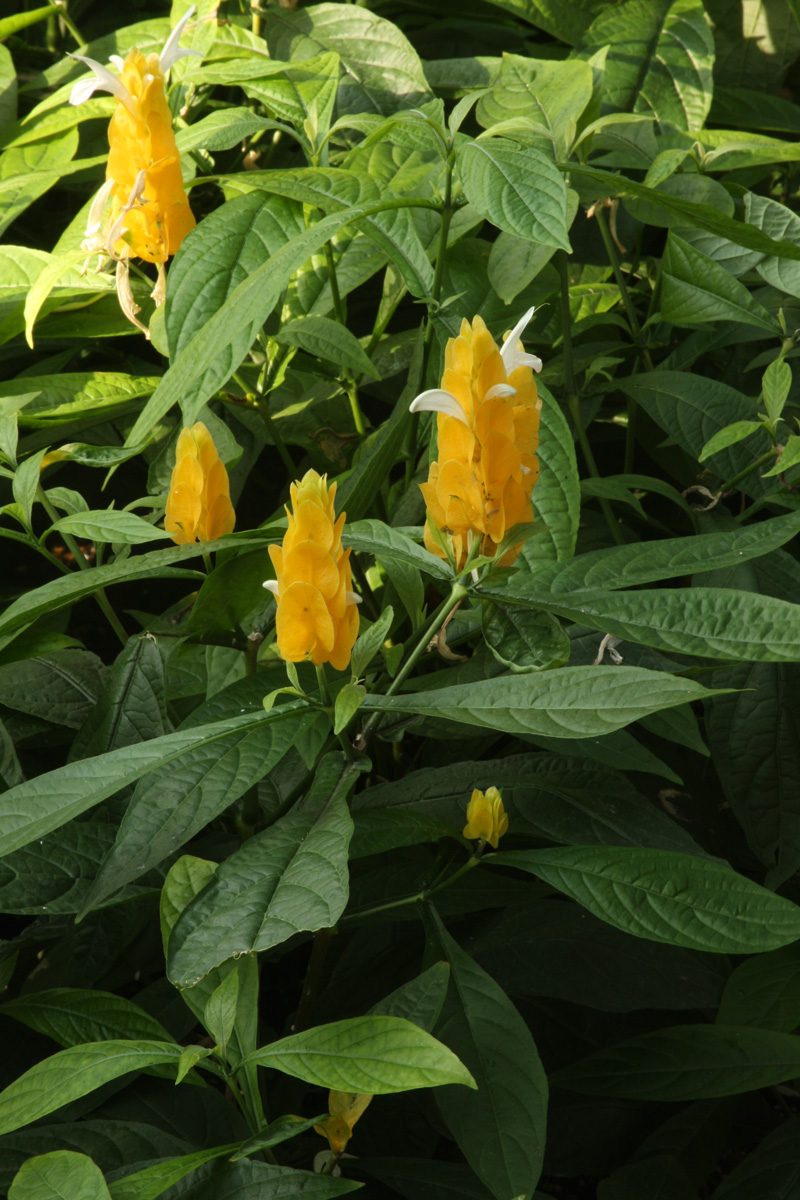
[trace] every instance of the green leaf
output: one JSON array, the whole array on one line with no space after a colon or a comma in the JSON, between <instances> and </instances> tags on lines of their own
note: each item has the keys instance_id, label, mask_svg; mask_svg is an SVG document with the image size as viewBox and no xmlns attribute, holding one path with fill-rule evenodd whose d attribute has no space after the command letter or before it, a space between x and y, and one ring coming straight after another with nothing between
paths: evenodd
<instances>
[{"instance_id":1,"label":"green leaf","mask_svg":"<svg viewBox=\"0 0 800 1200\"><path fill-rule=\"evenodd\" d=\"M787 879L800 867L800 837L798 833L798 799L794 781L800 768L800 741L793 695L800 679L800 668L792 664L743 663L715 674L715 679L736 690L729 695L715 697L706 708L706 725L714 762L725 795L754 855L770 870L769 882L775 887Z\"/></svg>"},{"instance_id":2,"label":"green leaf","mask_svg":"<svg viewBox=\"0 0 800 1200\"><path fill-rule=\"evenodd\" d=\"M228 178L230 186L265 191L318 207L324 212L337 213L348 212L357 229L362 229L396 266L412 294L421 298L429 296L433 281L433 270L422 245L410 212L400 196L367 175L342 168L303 168L294 170L255 171Z\"/></svg>"},{"instance_id":3,"label":"green leaf","mask_svg":"<svg viewBox=\"0 0 800 1200\"><path fill-rule=\"evenodd\" d=\"M704 587L600 593L593 592L565 597L551 596L546 606L562 616L620 638L651 646L662 651L710 657L728 661L789 662L800 661L800 606L768 596L733 589Z\"/></svg>"},{"instance_id":4,"label":"green leaf","mask_svg":"<svg viewBox=\"0 0 800 1200\"><path fill-rule=\"evenodd\" d=\"M235 1153L231 1155L232 1163L245 1158L259 1150L279 1144L307 1131L324 1119L324 1115L305 1118L293 1115L285 1115L272 1122L240 1145Z\"/></svg>"},{"instance_id":5,"label":"green leaf","mask_svg":"<svg viewBox=\"0 0 800 1200\"><path fill-rule=\"evenodd\" d=\"M394 619L394 613L391 606L386 606L379 617L365 632L360 634L354 645L351 655L350 669L354 679L361 677L371 661L383 645Z\"/></svg>"},{"instance_id":6,"label":"green leaf","mask_svg":"<svg viewBox=\"0 0 800 1200\"><path fill-rule=\"evenodd\" d=\"M272 708L264 725L253 721L223 737L210 739L207 745L195 740L197 731L206 727L193 722L173 737L187 737L187 750L152 771L143 772L121 821L116 838L81 909L81 918L123 885L142 876L182 846L274 769L314 717Z\"/></svg>"},{"instance_id":7,"label":"green leaf","mask_svg":"<svg viewBox=\"0 0 800 1200\"><path fill-rule=\"evenodd\" d=\"M501 597L513 601L536 593L564 595L571 592L595 592L642 585L670 578L689 575L724 567L733 567L773 551L800 533L800 514L790 514L756 524L712 533L633 544L585 553L562 563L536 564L529 573L518 568ZM484 587L482 591L494 592Z\"/></svg>"},{"instance_id":8,"label":"green leaf","mask_svg":"<svg viewBox=\"0 0 800 1200\"><path fill-rule=\"evenodd\" d=\"M353 827L346 798L358 778L358 770L343 764L341 755L330 754L320 762L311 790L301 804L262 833L253 836L223 862L204 890L183 910L169 939L168 975L179 987L189 987L230 956L269 949L301 930L312 931L334 925L348 900L347 850Z\"/></svg>"},{"instance_id":9,"label":"green leaf","mask_svg":"<svg viewBox=\"0 0 800 1200\"><path fill-rule=\"evenodd\" d=\"M104 1084L127 1074L160 1064L177 1063L183 1048L173 1043L146 1040L130 1041L112 1039L70 1047L38 1063L9 1085L0 1095L0 1135L18 1129L96 1090Z\"/></svg>"},{"instance_id":10,"label":"green leaf","mask_svg":"<svg viewBox=\"0 0 800 1200\"><path fill-rule=\"evenodd\" d=\"M534 60L507 53L502 58L499 76L480 100L476 112L479 123L487 129L504 121L516 118L528 118L543 128L544 134L526 139L547 155L556 159L568 157L576 126L592 96L592 70L588 63L575 59L564 61Z\"/></svg>"},{"instance_id":11,"label":"green leaf","mask_svg":"<svg viewBox=\"0 0 800 1200\"><path fill-rule=\"evenodd\" d=\"M157 640L148 633L130 638L112 666L103 691L97 699L75 737L70 750L70 760L85 758L168 734L170 728L166 713L166 685L164 661Z\"/></svg>"},{"instance_id":12,"label":"green leaf","mask_svg":"<svg viewBox=\"0 0 800 1200\"><path fill-rule=\"evenodd\" d=\"M754 418L754 406L752 400L718 380L682 371L660 370L616 380L615 385L632 398L688 453L697 460L705 446L715 434L732 423ZM718 452L711 469L719 479L731 478L756 461L772 444L765 431L752 437L732 451L730 447ZM748 494L758 494L763 488L755 474L738 485Z\"/></svg>"},{"instance_id":13,"label":"green leaf","mask_svg":"<svg viewBox=\"0 0 800 1200\"><path fill-rule=\"evenodd\" d=\"M0 1007L3 1013L66 1047L112 1039L137 1039L171 1042L172 1037L155 1018L131 1001L108 992L75 988L57 988L8 1001Z\"/></svg>"},{"instance_id":14,"label":"green leaf","mask_svg":"<svg viewBox=\"0 0 800 1200\"><path fill-rule=\"evenodd\" d=\"M755 431L763 427L760 421L745 420L732 423L715 433L704 446L698 458L698 462L703 462L709 457L728 447L741 441L748 437Z\"/></svg>"},{"instance_id":15,"label":"green leaf","mask_svg":"<svg viewBox=\"0 0 800 1200\"><path fill-rule=\"evenodd\" d=\"M105 510L91 510L86 512L68 515L55 522L50 529L95 542L109 542L136 545L170 538L169 534L132 512Z\"/></svg>"},{"instance_id":16,"label":"green leaf","mask_svg":"<svg viewBox=\"0 0 800 1200\"><path fill-rule=\"evenodd\" d=\"M3 384L5 399L3 410L13 397L13 406L20 408L20 425L46 429L84 419L92 424L96 424L95 418L118 416L137 411L141 406L137 401L152 392L159 382L158 376L134 376L118 373L97 371L23 377Z\"/></svg>"},{"instance_id":17,"label":"green leaf","mask_svg":"<svg viewBox=\"0 0 800 1200\"><path fill-rule=\"evenodd\" d=\"M800 1126L795 1118L787 1120L767 1135L745 1159L737 1163L715 1191L715 1200L747 1200L755 1196L773 1196L789 1200L796 1185L800 1164L798 1150L798 1138Z\"/></svg>"},{"instance_id":18,"label":"green leaf","mask_svg":"<svg viewBox=\"0 0 800 1200\"><path fill-rule=\"evenodd\" d=\"M535 149L524 149L500 137L464 142L458 147L456 161L459 175L466 197L476 210L501 230L537 243L571 251L566 222L567 193L561 174L548 158Z\"/></svg>"},{"instance_id":19,"label":"green leaf","mask_svg":"<svg viewBox=\"0 0 800 1200\"><path fill-rule=\"evenodd\" d=\"M488 264L488 277L491 285L505 304L510 304L540 273L555 253L555 247L539 244L501 231L491 245ZM578 210L579 196L573 189L567 188L566 227L571 228Z\"/></svg>"},{"instance_id":20,"label":"green leaf","mask_svg":"<svg viewBox=\"0 0 800 1200\"><path fill-rule=\"evenodd\" d=\"M42 449L23 461L19 466L13 476L12 485L14 499L21 509L24 522L27 527L31 528L31 515L40 483L41 464L47 449Z\"/></svg>"},{"instance_id":21,"label":"green leaf","mask_svg":"<svg viewBox=\"0 0 800 1200\"><path fill-rule=\"evenodd\" d=\"M791 260L800 260L800 247L788 240L775 240L751 224L736 220L723 214L709 204L689 200L660 189L653 189L621 175L572 161L568 164L561 164L561 169L569 171L573 187L584 179L595 184L593 194L600 197L617 196L631 196L645 200L669 214L675 214L683 219L683 223L703 229L739 245L764 254Z\"/></svg>"},{"instance_id":22,"label":"green leaf","mask_svg":"<svg viewBox=\"0 0 800 1200\"><path fill-rule=\"evenodd\" d=\"M482 633L495 659L516 674L545 670L562 666L569 660L570 648L569 638L556 618L545 612L490 602L483 607Z\"/></svg>"},{"instance_id":23,"label":"green leaf","mask_svg":"<svg viewBox=\"0 0 800 1200\"><path fill-rule=\"evenodd\" d=\"M486 862L528 871L573 899L606 922L635 936L709 952L745 954L778 948L800 937L800 908L734 872L725 861L652 849L605 846L507 852L493 855Z\"/></svg>"},{"instance_id":24,"label":"green leaf","mask_svg":"<svg viewBox=\"0 0 800 1200\"><path fill-rule=\"evenodd\" d=\"M242 637L242 624L247 616L264 604L263 580L270 573L270 559L263 549L241 554L216 565L215 569L203 582L184 628L193 635L211 635L231 631Z\"/></svg>"},{"instance_id":25,"label":"green leaf","mask_svg":"<svg viewBox=\"0 0 800 1200\"><path fill-rule=\"evenodd\" d=\"M19 712L71 728L79 728L90 715L102 692L106 673L104 666L97 656L82 649L67 648L0 665L0 704Z\"/></svg>"},{"instance_id":26,"label":"green leaf","mask_svg":"<svg viewBox=\"0 0 800 1200\"><path fill-rule=\"evenodd\" d=\"M210 152L230 149L254 135L274 128L274 123L244 107L227 107L221 110L214 111L188 127L176 131L176 143L181 156L198 149Z\"/></svg>"},{"instance_id":27,"label":"green leaf","mask_svg":"<svg viewBox=\"0 0 800 1200\"><path fill-rule=\"evenodd\" d=\"M35 1157L24 1163L12 1182L8 1194L9 1200L109 1200L110 1194L101 1171L91 1159L83 1154L62 1150Z\"/></svg>"},{"instance_id":28,"label":"green leaf","mask_svg":"<svg viewBox=\"0 0 800 1200\"><path fill-rule=\"evenodd\" d=\"M377 809L360 811L354 815L355 830L350 847L350 859L380 854L397 847L408 846L450 838L461 839L453 826L428 815L404 810Z\"/></svg>"},{"instance_id":29,"label":"green leaf","mask_svg":"<svg viewBox=\"0 0 800 1200\"><path fill-rule=\"evenodd\" d=\"M365 353L355 335L337 321L322 316L308 316L290 322L282 326L277 336L279 343L298 347L307 353L373 379L380 379L380 374Z\"/></svg>"},{"instance_id":30,"label":"green leaf","mask_svg":"<svg viewBox=\"0 0 800 1200\"><path fill-rule=\"evenodd\" d=\"M570 427L558 402L543 384L537 383L542 400L538 455L540 471L532 496L535 517L545 526L541 536L527 543L522 553L523 560L534 565L536 570L546 561L570 560L574 554L580 516L580 485L573 437Z\"/></svg>"},{"instance_id":31,"label":"green leaf","mask_svg":"<svg viewBox=\"0 0 800 1200\"><path fill-rule=\"evenodd\" d=\"M336 735L344 731L358 710L366 692L366 688L359 684L350 682L345 684L339 691L336 696L334 708L334 731Z\"/></svg>"},{"instance_id":32,"label":"green leaf","mask_svg":"<svg viewBox=\"0 0 800 1200\"><path fill-rule=\"evenodd\" d=\"M367 696L363 708L386 712L408 712L511 733L539 734L562 738L596 736L618 729L651 712L701 698L707 694L705 689L692 681L662 672L633 667L567 667L551 673L503 677L391 697Z\"/></svg>"},{"instance_id":33,"label":"green leaf","mask_svg":"<svg viewBox=\"0 0 800 1200\"><path fill-rule=\"evenodd\" d=\"M415 107L429 97L429 88L419 59L411 44L395 25L375 13L357 8L344 12L338 4L324 3L303 11L282 10L269 22L267 32L270 57L298 62L327 51L339 54L342 72L337 101L338 114L378 112L387 115L399 109Z\"/></svg>"},{"instance_id":34,"label":"green leaf","mask_svg":"<svg viewBox=\"0 0 800 1200\"><path fill-rule=\"evenodd\" d=\"M591 22L591 4L584 0L490 0L490 2L524 21L532 24L551 34L557 39L571 45L575 44Z\"/></svg>"},{"instance_id":35,"label":"green leaf","mask_svg":"<svg viewBox=\"0 0 800 1200\"><path fill-rule=\"evenodd\" d=\"M752 297L747 288L716 262L670 231L662 262L662 288L660 305L662 319L678 325L695 325L718 320L732 320L778 334L780 329L777 319Z\"/></svg>"},{"instance_id":36,"label":"green leaf","mask_svg":"<svg viewBox=\"0 0 800 1200\"><path fill-rule=\"evenodd\" d=\"M173 564L194 559L205 552L211 553L226 549L263 545L269 538L257 533L243 535L232 534L212 542L180 546L152 552L120 562L112 563L56 579L37 588L32 589L8 606L0 617L0 637L13 632L41 617L69 606L100 589L115 583L155 578L181 578L193 581L200 577L194 573L176 571Z\"/></svg>"},{"instance_id":37,"label":"green leaf","mask_svg":"<svg viewBox=\"0 0 800 1200\"><path fill-rule=\"evenodd\" d=\"M534 1041L525 1022L504 992L450 936L433 909L429 915L429 935L440 953L450 964L451 987L437 1032L473 1073L478 1088L473 1092L450 1087L435 1096L441 1113L470 1166L498 1200L532 1193L541 1172L544 1152L548 1093L547 1082Z\"/></svg>"},{"instance_id":38,"label":"green leaf","mask_svg":"<svg viewBox=\"0 0 800 1200\"><path fill-rule=\"evenodd\" d=\"M735 1095L780 1083L795 1077L800 1069L800 1039L792 1035L740 1026L687 1025L658 1030L614 1045L555 1073L551 1078L552 1083L578 1091L640 1100L683 1101Z\"/></svg>"},{"instance_id":39,"label":"green leaf","mask_svg":"<svg viewBox=\"0 0 800 1200\"><path fill-rule=\"evenodd\" d=\"M281 720L297 707L290 705L267 714L249 715L181 731L126 747L94 758L77 761L20 784L0 796L0 855L8 854L64 824L150 772L164 768L188 752L214 744L238 732L244 732L262 724Z\"/></svg>"},{"instance_id":40,"label":"green leaf","mask_svg":"<svg viewBox=\"0 0 800 1200\"><path fill-rule=\"evenodd\" d=\"M194 1200L256 1200L327 1200L358 1190L362 1185L352 1180L331 1178L327 1175L317 1174L291 1167L275 1166L258 1161L245 1160L231 1163L210 1162L194 1168L194 1178L180 1189L181 1195Z\"/></svg>"},{"instance_id":41,"label":"green leaf","mask_svg":"<svg viewBox=\"0 0 800 1200\"><path fill-rule=\"evenodd\" d=\"M86 897L104 858L114 842L114 826L103 820L88 820L69 824L3 858L0 862L0 905L4 913L37 916L45 912L51 915L77 912ZM20 772L17 778L5 778L8 786L21 782L23 777Z\"/></svg>"},{"instance_id":42,"label":"green leaf","mask_svg":"<svg viewBox=\"0 0 800 1200\"><path fill-rule=\"evenodd\" d=\"M372 1015L326 1024L280 1040L258 1050L249 1060L330 1090L378 1094L384 1094L449 1084L476 1086L473 1076L449 1049L411 1021L392 1016Z\"/></svg>"},{"instance_id":43,"label":"green leaf","mask_svg":"<svg viewBox=\"0 0 800 1200\"><path fill-rule=\"evenodd\" d=\"M342 535L343 546L373 555L380 561L384 560L399 562L406 566L416 568L435 578L452 579L452 573L444 562L414 541L404 533L378 520L348 521Z\"/></svg>"},{"instance_id":44,"label":"green leaf","mask_svg":"<svg viewBox=\"0 0 800 1200\"><path fill-rule=\"evenodd\" d=\"M369 509L373 499L387 478L407 435L408 428L413 418L408 407L420 388L423 357L423 330L420 326L406 385L394 409L368 450L337 490L338 512L346 510L350 518L350 524L362 517Z\"/></svg>"},{"instance_id":45,"label":"green leaf","mask_svg":"<svg viewBox=\"0 0 800 1200\"><path fill-rule=\"evenodd\" d=\"M180 403L185 420L192 420L204 404L242 362L251 346L257 330L267 319L295 271L343 226L370 211L373 206L366 205L328 216L309 229L294 237L252 271L230 292L222 308L214 307L213 313L196 331L174 360L128 434L126 445L142 443L173 405ZM201 223L187 238L180 252L204 255L209 219ZM182 306L173 309L173 319L180 322ZM193 287L186 303L197 298ZM219 229L214 227L215 240L219 239Z\"/></svg>"},{"instance_id":46,"label":"green leaf","mask_svg":"<svg viewBox=\"0 0 800 1200\"><path fill-rule=\"evenodd\" d=\"M450 976L450 968L448 963L438 962L413 979L404 984L373 1006L369 1015L378 1015L398 1017L408 1020L428 1032L432 1032L438 1020L447 995Z\"/></svg>"},{"instance_id":47,"label":"green leaf","mask_svg":"<svg viewBox=\"0 0 800 1200\"><path fill-rule=\"evenodd\" d=\"M469 942L472 955L506 989L515 995L553 998L604 1012L630 1012L642 1009L714 1009L718 1005L730 966L724 957L705 955L664 944L632 938L557 896L510 907L486 923Z\"/></svg>"},{"instance_id":48,"label":"green leaf","mask_svg":"<svg viewBox=\"0 0 800 1200\"><path fill-rule=\"evenodd\" d=\"M748 192L743 200L746 219L756 228L772 238L797 243L800 238L800 218L786 206L771 199ZM756 266L756 270L763 280L774 287L793 296L800 296L800 265L779 257L765 257Z\"/></svg>"},{"instance_id":49,"label":"green leaf","mask_svg":"<svg viewBox=\"0 0 800 1200\"><path fill-rule=\"evenodd\" d=\"M17 86L16 73L13 60L7 48L3 45L0 49L0 138L4 141L9 127L15 122L17 113Z\"/></svg>"},{"instance_id":50,"label":"green leaf","mask_svg":"<svg viewBox=\"0 0 800 1200\"><path fill-rule=\"evenodd\" d=\"M792 434L788 439L775 465L768 470L764 470L763 477L765 478L781 474L800 463L800 437Z\"/></svg>"},{"instance_id":51,"label":"green leaf","mask_svg":"<svg viewBox=\"0 0 800 1200\"><path fill-rule=\"evenodd\" d=\"M780 359L775 359L767 368L764 373L762 383L763 398L768 418L773 421L777 421L780 416L791 389L792 379L791 369L786 362Z\"/></svg>"},{"instance_id":52,"label":"green leaf","mask_svg":"<svg viewBox=\"0 0 800 1200\"><path fill-rule=\"evenodd\" d=\"M236 1143L199 1151L158 1163L127 1175L112 1182L109 1189L112 1200L155 1200L170 1188L202 1165L230 1155L236 1147Z\"/></svg>"},{"instance_id":53,"label":"green leaf","mask_svg":"<svg viewBox=\"0 0 800 1200\"><path fill-rule=\"evenodd\" d=\"M227 1044L233 1032L236 1020L239 991L239 976L237 971L231 971L212 993L206 1004L204 1012L204 1025L215 1042L220 1048L222 1055L226 1056Z\"/></svg>"},{"instance_id":54,"label":"green leaf","mask_svg":"<svg viewBox=\"0 0 800 1200\"><path fill-rule=\"evenodd\" d=\"M730 975L720 1002L715 1023L722 1025L744 1025L790 1033L800 1025L800 948L795 944L743 961Z\"/></svg>"},{"instance_id":55,"label":"green leaf","mask_svg":"<svg viewBox=\"0 0 800 1200\"><path fill-rule=\"evenodd\" d=\"M675 0L671 3L654 5L648 0L628 0L624 3L600 12L579 42L578 53L587 57L601 47L609 46L604 75L604 108L613 110L652 114L662 127L695 130L702 128L710 108L713 88L714 41L701 0Z\"/></svg>"}]
</instances>

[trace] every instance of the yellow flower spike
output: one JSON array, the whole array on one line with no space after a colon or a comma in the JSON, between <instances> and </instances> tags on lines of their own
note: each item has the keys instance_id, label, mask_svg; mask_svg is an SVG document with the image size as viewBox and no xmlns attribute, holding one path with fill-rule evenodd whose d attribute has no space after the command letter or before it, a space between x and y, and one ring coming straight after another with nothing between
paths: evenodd
<instances>
[{"instance_id":1,"label":"yellow flower spike","mask_svg":"<svg viewBox=\"0 0 800 1200\"><path fill-rule=\"evenodd\" d=\"M317 666L329 661L336 670L346 670L359 629L358 597L352 589L350 550L343 550L341 536L345 521L345 512L336 517L334 506L336 484L327 485L327 477L309 469L302 480L290 485L291 508L287 507L288 527L281 546L270 546L269 551L277 579L264 584L277 598L276 628L278 649L284 661L297 662L309 660Z\"/></svg>"},{"instance_id":2,"label":"yellow flower spike","mask_svg":"<svg viewBox=\"0 0 800 1200\"><path fill-rule=\"evenodd\" d=\"M480 538L482 554L493 557L500 542L514 525L533 521L531 494L538 475L537 451L541 403L532 372L541 370L541 360L525 352L519 337L535 312L530 308L499 349L482 319L476 315L471 324L463 319L459 336L448 341L441 387L421 393L411 404L411 411L437 411L438 460L431 464L428 481L421 486L430 521L451 539L458 568L463 566L475 538ZM425 545L433 554L444 557L425 524ZM514 546L503 556L502 565L513 564L522 547Z\"/></svg>"},{"instance_id":3,"label":"yellow flower spike","mask_svg":"<svg viewBox=\"0 0 800 1200\"><path fill-rule=\"evenodd\" d=\"M115 55L111 61L120 73L118 77L97 61L80 55L70 56L89 66L95 78L76 82L69 99L74 106L84 102L97 90L110 92L118 101L108 129L110 149L105 182L91 206L83 248L90 255L107 256L117 262L117 289L122 310L149 338L149 332L136 318L139 309L133 298L128 276L130 258L138 258L158 266L158 279L152 293L158 307L164 300L165 288L164 264L179 248L187 233L196 225L184 187L180 163L165 86L165 77L175 60L197 52L178 49L178 42L195 9L192 5L173 31L161 54L144 55L134 47L124 61ZM104 224L102 215L109 200L112 204Z\"/></svg>"},{"instance_id":4,"label":"yellow flower spike","mask_svg":"<svg viewBox=\"0 0 800 1200\"><path fill-rule=\"evenodd\" d=\"M353 1132L353 1128L372 1100L372 1094L360 1094L331 1091L329 1095L329 1115L324 1122L314 1126L314 1131L328 1139L331 1149L336 1155L340 1155L344 1150Z\"/></svg>"},{"instance_id":5,"label":"yellow flower spike","mask_svg":"<svg viewBox=\"0 0 800 1200\"><path fill-rule=\"evenodd\" d=\"M235 514L230 498L228 474L219 456L211 434L203 422L198 422L190 429L185 427L179 436L176 447L176 459L170 482L165 515L165 530L177 544L212 541L233 531L235 524Z\"/></svg>"},{"instance_id":6,"label":"yellow flower spike","mask_svg":"<svg viewBox=\"0 0 800 1200\"><path fill-rule=\"evenodd\" d=\"M463 830L463 836L471 840L479 840L487 842L496 850L501 836L507 831L509 822L499 790L492 785L484 793L477 789L473 790L467 809L467 823Z\"/></svg>"}]
</instances>

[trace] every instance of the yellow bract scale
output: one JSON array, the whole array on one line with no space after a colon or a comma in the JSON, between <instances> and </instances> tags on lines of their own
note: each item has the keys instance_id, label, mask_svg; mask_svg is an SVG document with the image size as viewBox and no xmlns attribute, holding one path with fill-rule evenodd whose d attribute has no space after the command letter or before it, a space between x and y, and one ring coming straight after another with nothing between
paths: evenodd
<instances>
[{"instance_id":1,"label":"yellow bract scale","mask_svg":"<svg viewBox=\"0 0 800 1200\"><path fill-rule=\"evenodd\" d=\"M292 484L290 491L292 508L287 508L288 528L281 547L269 546L269 552L277 576L277 603L276 628L278 649L284 659L292 662L311 661L317 666L329 661L335 669L343 670L348 666L359 627L358 599L353 593L349 550L343 550L341 536L345 521L345 513L336 518L334 507L336 484L327 485L327 478L310 469L300 482Z\"/></svg>"},{"instance_id":2,"label":"yellow bract scale","mask_svg":"<svg viewBox=\"0 0 800 1200\"><path fill-rule=\"evenodd\" d=\"M465 419L440 412L437 418L438 459L430 465L428 481L421 486L430 518L436 527L451 537L457 564L462 567L475 537L481 538L481 552L491 558L510 528L533 520L531 494L538 475L537 451L541 403L530 365L516 366L508 374L499 348L479 315L470 323L464 319L459 335L447 342L441 388L456 399ZM444 554L426 526L425 541L427 549L441 558ZM521 547L515 546L502 557L503 566L514 562Z\"/></svg>"},{"instance_id":3,"label":"yellow bract scale","mask_svg":"<svg viewBox=\"0 0 800 1200\"><path fill-rule=\"evenodd\" d=\"M113 248L118 257L131 256L160 265L177 251L186 235L196 225L183 184L179 157L158 54L144 55L134 48L128 55L121 72L121 81L130 96L130 105L118 101L108 129L110 149L106 177L113 182L108 229L123 215L124 221L120 235ZM126 210L141 170L145 172L143 191L136 202Z\"/></svg>"},{"instance_id":4,"label":"yellow bract scale","mask_svg":"<svg viewBox=\"0 0 800 1200\"><path fill-rule=\"evenodd\" d=\"M176 448L176 459L171 478L165 513L165 530L177 544L212 541L234 530L235 514L231 503L227 471L219 456L211 434L203 422L198 422L191 429L184 428L179 436Z\"/></svg>"},{"instance_id":5,"label":"yellow bract scale","mask_svg":"<svg viewBox=\"0 0 800 1200\"><path fill-rule=\"evenodd\" d=\"M463 836L471 840L481 840L489 843L496 850L499 840L507 830L509 822L499 790L492 786L484 793L477 789L473 790L467 810L467 823L463 830Z\"/></svg>"}]
</instances>

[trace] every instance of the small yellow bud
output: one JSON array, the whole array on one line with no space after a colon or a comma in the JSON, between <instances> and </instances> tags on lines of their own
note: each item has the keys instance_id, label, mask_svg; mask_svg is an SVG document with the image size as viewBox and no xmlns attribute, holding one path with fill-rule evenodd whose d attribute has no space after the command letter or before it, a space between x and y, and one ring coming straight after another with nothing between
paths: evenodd
<instances>
[{"instance_id":1,"label":"small yellow bud","mask_svg":"<svg viewBox=\"0 0 800 1200\"><path fill-rule=\"evenodd\" d=\"M329 1093L329 1115L324 1122L314 1126L315 1132L327 1138L332 1151L338 1155L343 1152L352 1134L354 1126L373 1098L372 1094L361 1094L333 1091Z\"/></svg>"},{"instance_id":2,"label":"small yellow bud","mask_svg":"<svg viewBox=\"0 0 800 1200\"><path fill-rule=\"evenodd\" d=\"M165 530L177 544L212 541L233 531L235 524L235 514L230 499L228 474L219 456L211 434L203 422L198 422L190 429L184 428L179 436L176 448L176 462L172 473L165 515Z\"/></svg>"},{"instance_id":3,"label":"small yellow bud","mask_svg":"<svg viewBox=\"0 0 800 1200\"><path fill-rule=\"evenodd\" d=\"M336 670L343 670L348 666L359 627L358 596L353 592L349 550L343 550L341 538L346 513L335 516L334 503L336 484L327 485L327 478L310 469L301 481L290 486L292 509L287 508L288 528L281 547L270 545L269 552L278 580L264 584L277 596L276 628L278 649L285 661L296 662L311 660L316 666L329 661Z\"/></svg>"},{"instance_id":4,"label":"small yellow bud","mask_svg":"<svg viewBox=\"0 0 800 1200\"><path fill-rule=\"evenodd\" d=\"M499 840L508 829L509 820L504 808L501 795L497 788L492 786L484 793L477 789L473 790L467 810L467 823L463 830L463 837L487 842L496 850Z\"/></svg>"}]
</instances>

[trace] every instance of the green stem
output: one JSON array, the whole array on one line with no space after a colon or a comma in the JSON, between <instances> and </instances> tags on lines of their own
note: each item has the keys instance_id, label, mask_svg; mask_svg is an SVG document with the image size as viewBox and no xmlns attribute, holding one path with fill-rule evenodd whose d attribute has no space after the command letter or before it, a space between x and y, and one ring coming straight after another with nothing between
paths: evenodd
<instances>
[{"instance_id":1,"label":"green stem","mask_svg":"<svg viewBox=\"0 0 800 1200\"><path fill-rule=\"evenodd\" d=\"M604 211L598 207L595 212L595 216L612 270L619 289L627 317L632 339L648 371L655 370L649 351L642 341L642 329L626 283L606 219ZM632 473L634 465L636 431L638 407L634 399L629 398L627 402L627 422L624 464L624 473ZM652 306L660 279L660 272L651 299Z\"/></svg>"},{"instance_id":2,"label":"green stem","mask_svg":"<svg viewBox=\"0 0 800 1200\"><path fill-rule=\"evenodd\" d=\"M418 661L430 641L448 615L468 593L468 588L458 582L454 582L448 596L437 608L431 620L410 655L385 693L386 697L393 695L402 685ZM361 734L361 739L364 744L384 714L378 710L367 719Z\"/></svg>"},{"instance_id":3,"label":"green stem","mask_svg":"<svg viewBox=\"0 0 800 1200\"><path fill-rule=\"evenodd\" d=\"M331 242L326 242L324 250L334 311L337 321L346 328L347 321L345 308L339 288L335 262ZM356 431L363 438L366 434L366 426L359 402L357 385L351 373L347 369L344 373L344 386L348 397Z\"/></svg>"},{"instance_id":4,"label":"green stem","mask_svg":"<svg viewBox=\"0 0 800 1200\"><path fill-rule=\"evenodd\" d=\"M454 157L452 153L447 160L444 200L441 209L441 220L434 275L431 291L431 302L429 309L428 321L425 332L421 376L424 384L432 341L433 329L432 315L438 308L440 303L444 269L446 260L450 226L455 210L452 204L452 177L454 166Z\"/></svg>"},{"instance_id":5,"label":"green stem","mask_svg":"<svg viewBox=\"0 0 800 1200\"><path fill-rule=\"evenodd\" d=\"M732 490L740 482L754 472L771 461L775 459L775 450L770 450L761 455L758 459L721 485L719 492L723 494Z\"/></svg>"},{"instance_id":6,"label":"green stem","mask_svg":"<svg viewBox=\"0 0 800 1200\"><path fill-rule=\"evenodd\" d=\"M595 478L601 478L584 426L580 406L580 399L576 384L573 361L573 349L570 311L569 306L569 284L567 270L567 259L565 251L559 250L556 254L560 279L560 303L564 352L564 374L567 403L587 467L591 476ZM606 499L600 499L600 505L613 540L620 545L625 543L610 505Z\"/></svg>"},{"instance_id":7,"label":"green stem","mask_svg":"<svg viewBox=\"0 0 800 1200\"><path fill-rule=\"evenodd\" d=\"M340 923L346 922L350 920L361 919L384 912L414 904L424 901L449 888L460 878L479 864L481 857L480 853L475 853L450 876L440 883L412 895L347 914L340 918Z\"/></svg>"},{"instance_id":8,"label":"green stem","mask_svg":"<svg viewBox=\"0 0 800 1200\"><path fill-rule=\"evenodd\" d=\"M103 589L99 587L93 594L95 599L123 646L127 644L128 634L113 609ZM76 565L79 570L92 570L78 544L70 534L59 531L60 535L75 559ZM44 488L40 487L37 491L37 499L41 502L51 521L55 524L59 519L59 515L48 499Z\"/></svg>"}]
</instances>

